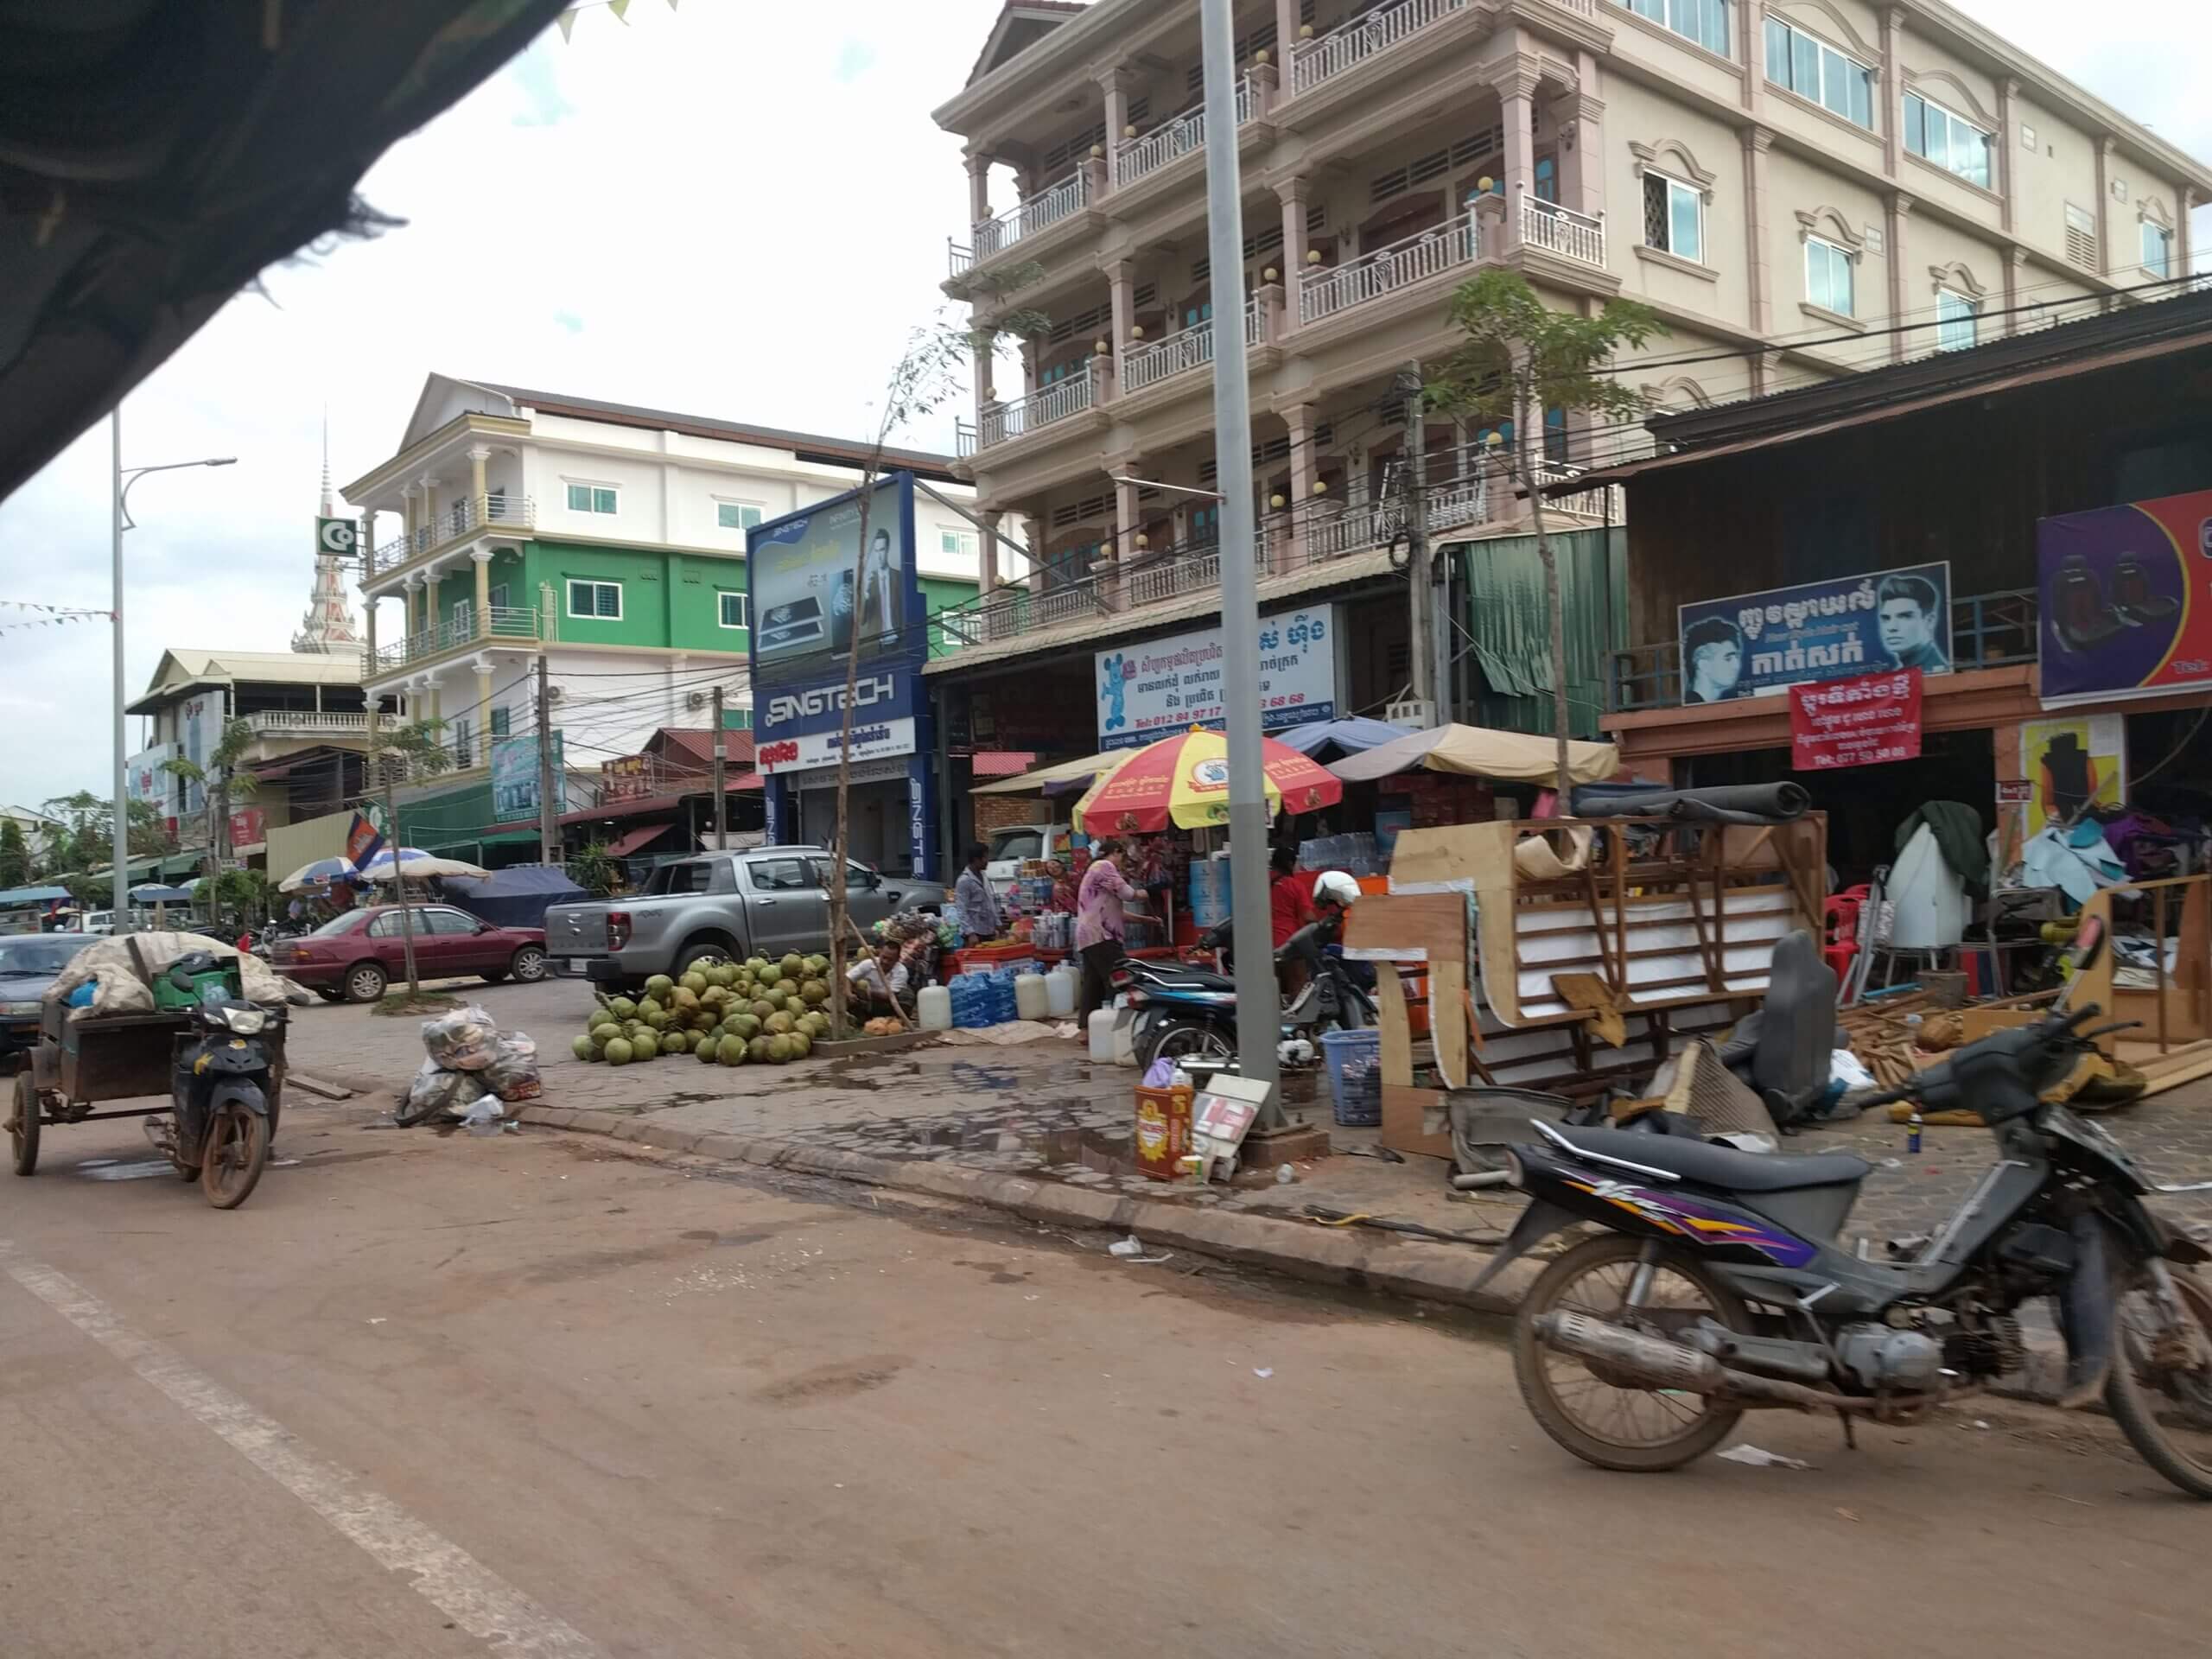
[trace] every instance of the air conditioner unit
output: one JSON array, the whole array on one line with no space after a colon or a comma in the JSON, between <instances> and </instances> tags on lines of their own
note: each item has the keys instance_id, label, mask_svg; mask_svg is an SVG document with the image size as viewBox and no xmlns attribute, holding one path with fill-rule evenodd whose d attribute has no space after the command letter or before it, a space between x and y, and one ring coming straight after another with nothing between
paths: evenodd
<instances>
[{"instance_id":1,"label":"air conditioner unit","mask_svg":"<svg viewBox=\"0 0 2212 1659\"><path fill-rule=\"evenodd\" d=\"M1386 708L1385 717L1389 723L1406 726L1416 730L1427 730L1434 728L1438 722L1435 704L1428 700L1409 700L1390 702Z\"/></svg>"},{"instance_id":2,"label":"air conditioner unit","mask_svg":"<svg viewBox=\"0 0 2212 1659\"><path fill-rule=\"evenodd\" d=\"M547 690L547 701L556 702L562 700L565 695L565 689L558 684L550 684Z\"/></svg>"},{"instance_id":3,"label":"air conditioner unit","mask_svg":"<svg viewBox=\"0 0 2212 1659\"><path fill-rule=\"evenodd\" d=\"M686 698L686 707L688 710L696 711L705 707L710 699L708 693L695 690L688 693Z\"/></svg>"}]
</instances>

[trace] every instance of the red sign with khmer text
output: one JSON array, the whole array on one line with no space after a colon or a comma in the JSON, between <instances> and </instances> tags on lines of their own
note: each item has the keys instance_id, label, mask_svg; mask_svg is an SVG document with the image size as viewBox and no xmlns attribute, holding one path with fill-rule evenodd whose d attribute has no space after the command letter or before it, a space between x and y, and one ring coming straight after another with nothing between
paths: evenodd
<instances>
[{"instance_id":1,"label":"red sign with khmer text","mask_svg":"<svg viewBox=\"0 0 2212 1659\"><path fill-rule=\"evenodd\" d=\"M1915 667L1897 671L1791 687L1790 712L1794 770L1811 772L1916 759L1922 753L1922 672Z\"/></svg>"}]
</instances>

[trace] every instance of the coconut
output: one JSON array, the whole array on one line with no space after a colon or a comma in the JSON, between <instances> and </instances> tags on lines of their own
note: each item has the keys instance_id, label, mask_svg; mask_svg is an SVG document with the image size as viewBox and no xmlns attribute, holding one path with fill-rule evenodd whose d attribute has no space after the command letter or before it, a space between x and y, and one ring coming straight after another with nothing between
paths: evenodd
<instances>
[{"instance_id":1,"label":"coconut","mask_svg":"<svg viewBox=\"0 0 2212 1659\"><path fill-rule=\"evenodd\" d=\"M796 1017L788 1011L779 1011L769 1016L764 1023L766 1031L772 1035L783 1035L791 1032L796 1027Z\"/></svg>"},{"instance_id":2,"label":"coconut","mask_svg":"<svg viewBox=\"0 0 2212 1659\"><path fill-rule=\"evenodd\" d=\"M639 1010L636 1003L626 997L618 997L612 1000L607 1006L618 1020L627 1020L635 1017Z\"/></svg>"},{"instance_id":3,"label":"coconut","mask_svg":"<svg viewBox=\"0 0 2212 1659\"><path fill-rule=\"evenodd\" d=\"M662 1052L665 1053L679 1054L687 1052L690 1046L690 1036L682 1029L673 1029L664 1034L660 1045Z\"/></svg>"},{"instance_id":4,"label":"coconut","mask_svg":"<svg viewBox=\"0 0 2212 1659\"><path fill-rule=\"evenodd\" d=\"M766 1062L770 1058L772 1039L766 1034L753 1038L747 1046L752 1060Z\"/></svg>"},{"instance_id":5,"label":"coconut","mask_svg":"<svg viewBox=\"0 0 2212 1659\"><path fill-rule=\"evenodd\" d=\"M630 1065L634 1054L634 1047L632 1040L626 1038L615 1038L605 1045L605 1057L608 1064L618 1066Z\"/></svg>"},{"instance_id":6,"label":"coconut","mask_svg":"<svg viewBox=\"0 0 2212 1659\"><path fill-rule=\"evenodd\" d=\"M581 1035L573 1039L572 1052L577 1059L588 1062L595 1058L596 1046L589 1035Z\"/></svg>"},{"instance_id":7,"label":"coconut","mask_svg":"<svg viewBox=\"0 0 2212 1659\"><path fill-rule=\"evenodd\" d=\"M639 1036L632 1045L632 1057L634 1060L642 1062L655 1058L659 1052L658 1041L655 1033L649 1032Z\"/></svg>"},{"instance_id":8,"label":"coconut","mask_svg":"<svg viewBox=\"0 0 2212 1659\"><path fill-rule=\"evenodd\" d=\"M812 1045L812 1038L809 1033L801 1030L791 1033L786 1039L792 1046L792 1058L804 1058L810 1054Z\"/></svg>"},{"instance_id":9,"label":"coconut","mask_svg":"<svg viewBox=\"0 0 2212 1659\"><path fill-rule=\"evenodd\" d=\"M674 982L668 975L655 975L647 979L645 988L649 997L664 1000L667 993L673 988Z\"/></svg>"},{"instance_id":10,"label":"coconut","mask_svg":"<svg viewBox=\"0 0 2212 1659\"><path fill-rule=\"evenodd\" d=\"M806 958L796 953L790 953L782 957L779 965L783 977L796 978L801 976L805 969Z\"/></svg>"},{"instance_id":11,"label":"coconut","mask_svg":"<svg viewBox=\"0 0 2212 1659\"><path fill-rule=\"evenodd\" d=\"M820 979L809 979L802 984L800 995L803 1001L809 1004L818 1004L827 1001L829 995L829 986Z\"/></svg>"}]
</instances>

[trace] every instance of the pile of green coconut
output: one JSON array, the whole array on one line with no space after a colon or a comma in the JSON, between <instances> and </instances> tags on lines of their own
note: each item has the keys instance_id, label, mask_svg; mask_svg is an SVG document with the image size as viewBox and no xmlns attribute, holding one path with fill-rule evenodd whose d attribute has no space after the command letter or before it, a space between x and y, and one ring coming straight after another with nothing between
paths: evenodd
<instances>
[{"instance_id":1,"label":"pile of green coconut","mask_svg":"<svg viewBox=\"0 0 2212 1659\"><path fill-rule=\"evenodd\" d=\"M679 978L657 975L646 982L642 999L601 997L588 1018L587 1033L574 1039L571 1050L579 1059L619 1065L650 1061L671 1054L695 1054L702 1063L735 1065L750 1063L784 1064L807 1057L814 1043L830 1033L828 957L788 954L777 962L757 957L742 963L696 963Z\"/></svg>"}]
</instances>

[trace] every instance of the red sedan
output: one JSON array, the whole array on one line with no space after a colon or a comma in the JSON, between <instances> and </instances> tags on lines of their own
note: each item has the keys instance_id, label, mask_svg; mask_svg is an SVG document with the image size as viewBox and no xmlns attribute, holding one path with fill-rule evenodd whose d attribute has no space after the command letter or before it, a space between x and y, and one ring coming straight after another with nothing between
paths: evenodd
<instances>
[{"instance_id":1,"label":"red sedan","mask_svg":"<svg viewBox=\"0 0 2212 1659\"><path fill-rule=\"evenodd\" d=\"M270 963L277 971L334 1001L374 1002L392 981L405 979L401 906L362 907L342 914L303 937L276 941L270 945ZM451 906L410 906L417 976L425 980L474 976L490 982L538 981L547 974L543 930L495 926Z\"/></svg>"}]
</instances>

